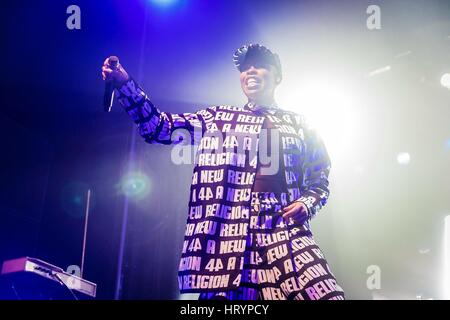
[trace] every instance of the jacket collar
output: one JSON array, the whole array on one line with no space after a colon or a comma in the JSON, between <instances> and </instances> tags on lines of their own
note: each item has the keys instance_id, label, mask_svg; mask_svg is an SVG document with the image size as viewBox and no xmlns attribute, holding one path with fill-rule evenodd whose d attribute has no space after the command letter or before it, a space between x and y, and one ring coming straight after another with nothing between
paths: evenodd
<instances>
[{"instance_id":1,"label":"jacket collar","mask_svg":"<svg viewBox=\"0 0 450 320\"><path fill-rule=\"evenodd\" d=\"M274 114L279 110L279 107L275 104L270 105L266 106L261 105L257 105L253 102L247 102L249 103L245 104L244 109L250 111L258 113L269 113L273 115Z\"/></svg>"}]
</instances>

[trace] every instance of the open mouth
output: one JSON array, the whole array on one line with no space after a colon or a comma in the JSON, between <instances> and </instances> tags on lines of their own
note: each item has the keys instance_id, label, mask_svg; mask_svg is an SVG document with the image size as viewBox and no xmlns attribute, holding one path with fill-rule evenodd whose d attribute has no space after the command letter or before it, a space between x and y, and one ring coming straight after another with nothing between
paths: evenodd
<instances>
[{"instance_id":1,"label":"open mouth","mask_svg":"<svg viewBox=\"0 0 450 320\"><path fill-rule=\"evenodd\" d=\"M254 77L248 77L245 82L246 87L250 89L254 89L260 87L261 83L261 82L258 78Z\"/></svg>"}]
</instances>

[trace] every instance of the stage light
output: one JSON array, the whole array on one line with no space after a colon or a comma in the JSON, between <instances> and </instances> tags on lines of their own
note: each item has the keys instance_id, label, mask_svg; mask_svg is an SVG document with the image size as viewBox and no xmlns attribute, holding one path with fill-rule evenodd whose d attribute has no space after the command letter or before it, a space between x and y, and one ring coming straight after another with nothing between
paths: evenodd
<instances>
[{"instance_id":1,"label":"stage light","mask_svg":"<svg viewBox=\"0 0 450 320\"><path fill-rule=\"evenodd\" d=\"M149 0L149 2L151 2L153 4L164 7L170 6L178 2L178 0Z\"/></svg>"},{"instance_id":2,"label":"stage light","mask_svg":"<svg viewBox=\"0 0 450 320\"><path fill-rule=\"evenodd\" d=\"M444 295L444 299L449 300L450 298L450 215L447 215L444 220L444 268L443 273L444 271L443 291Z\"/></svg>"},{"instance_id":3,"label":"stage light","mask_svg":"<svg viewBox=\"0 0 450 320\"><path fill-rule=\"evenodd\" d=\"M441 78L441 85L446 88L450 89L450 74L448 73L444 74Z\"/></svg>"},{"instance_id":4,"label":"stage light","mask_svg":"<svg viewBox=\"0 0 450 320\"><path fill-rule=\"evenodd\" d=\"M121 179L120 184L120 192L130 198L135 199L141 199L148 195L150 188L150 181L148 177L142 172L135 171L127 174Z\"/></svg>"},{"instance_id":5,"label":"stage light","mask_svg":"<svg viewBox=\"0 0 450 320\"><path fill-rule=\"evenodd\" d=\"M354 172L357 174L361 174L365 173L366 170L365 170L364 166L360 165L358 165L354 167Z\"/></svg>"},{"instance_id":6,"label":"stage light","mask_svg":"<svg viewBox=\"0 0 450 320\"><path fill-rule=\"evenodd\" d=\"M277 93L276 101L287 109L296 112L305 116L310 126L316 129L326 144L330 156L334 159L344 159L351 156L353 152L350 147L355 144L355 139L359 139L358 128L360 122L358 119L357 97L355 95L355 88L345 85L342 80L332 79L318 77L311 79L307 79L304 83L300 82L282 86Z\"/></svg>"},{"instance_id":7,"label":"stage light","mask_svg":"<svg viewBox=\"0 0 450 320\"><path fill-rule=\"evenodd\" d=\"M367 74L366 75L367 79L368 78L379 75L383 73L385 73L391 70L393 68L389 65L387 66L386 66L376 69L372 71Z\"/></svg>"},{"instance_id":8,"label":"stage light","mask_svg":"<svg viewBox=\"0 0 450 320\"><path fill-rule=\"evenodd\" d=\"M406 152L402 152L397 155L397 162L401 165L408 165L410 162L410 154Z\"/></svg>"}]
</instances>

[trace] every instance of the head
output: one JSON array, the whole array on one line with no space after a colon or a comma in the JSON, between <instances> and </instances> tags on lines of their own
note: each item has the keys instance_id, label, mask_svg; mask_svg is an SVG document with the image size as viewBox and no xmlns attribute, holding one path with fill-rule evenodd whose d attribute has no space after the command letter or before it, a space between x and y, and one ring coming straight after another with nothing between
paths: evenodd
<instances>
[{"instance_id":1,"label":"head","mask_svg":"<svg viewBox=\"0 0 450 320\"><path fill-rule=\"evenodd\" d=\"M265 47L260 45L247 45L237 50L234 56L234 62L240 73L240 81L243 92L247 96L249 100L261 104L271 104L274 100L274 93L275 89L281 81L282 77L280 62L278 56Z\"/></svg>"}]
</instances>

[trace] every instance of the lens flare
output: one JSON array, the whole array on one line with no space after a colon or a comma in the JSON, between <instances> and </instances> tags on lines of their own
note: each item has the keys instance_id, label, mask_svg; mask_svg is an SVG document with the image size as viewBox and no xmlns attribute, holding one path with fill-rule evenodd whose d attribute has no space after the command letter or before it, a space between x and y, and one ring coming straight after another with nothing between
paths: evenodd
<instances>
[{"instance_id":1,"label":"lens flare","mask_svg":"<svg viewBox=\"0 0 450 320\"><path fill-rule=\"evenodd\" d=\"M448 73L444 74L441 78L441 85L446 88L450 89L450 74Z\"/></svg>"},{"instance_id":2,"label":"lens flare","mask_svg":"<svg viewBox=\"0 0 450 320\"><path fill-rule=\"evenodd\" d=\"M134 171L127 174L121 179L120 184L120 192L130 198L135 199L141 199L148 195L150 188L150 181L147 175L143 173L138 171Z\"/></svg>"},{"instance_id":3,"label":"lens flare","mask_svg":"<svg viewBox=\"0 0 450 320\"><path fill-rule=\"evenodd\" d=\"M60 205L62 210L67 214L72 217L77 218L83 218L86 210L87 192L90 188L86 183L73 181L68 183L62 187L60 194ZM91 198L90 208L92 208L95 204L94 198Z\"/></svg>"},{"instance_id":4,"label":"lens flare","mask_svg":"<svg viewBox=\"0 0 450 320\"><path fill-rule=\"evenodd\" d=\"M410 162L411 158L409 153L405 152L402 152L397 155L397 162L401 165L408 165Z\"/></svg>"}]
</instances>

